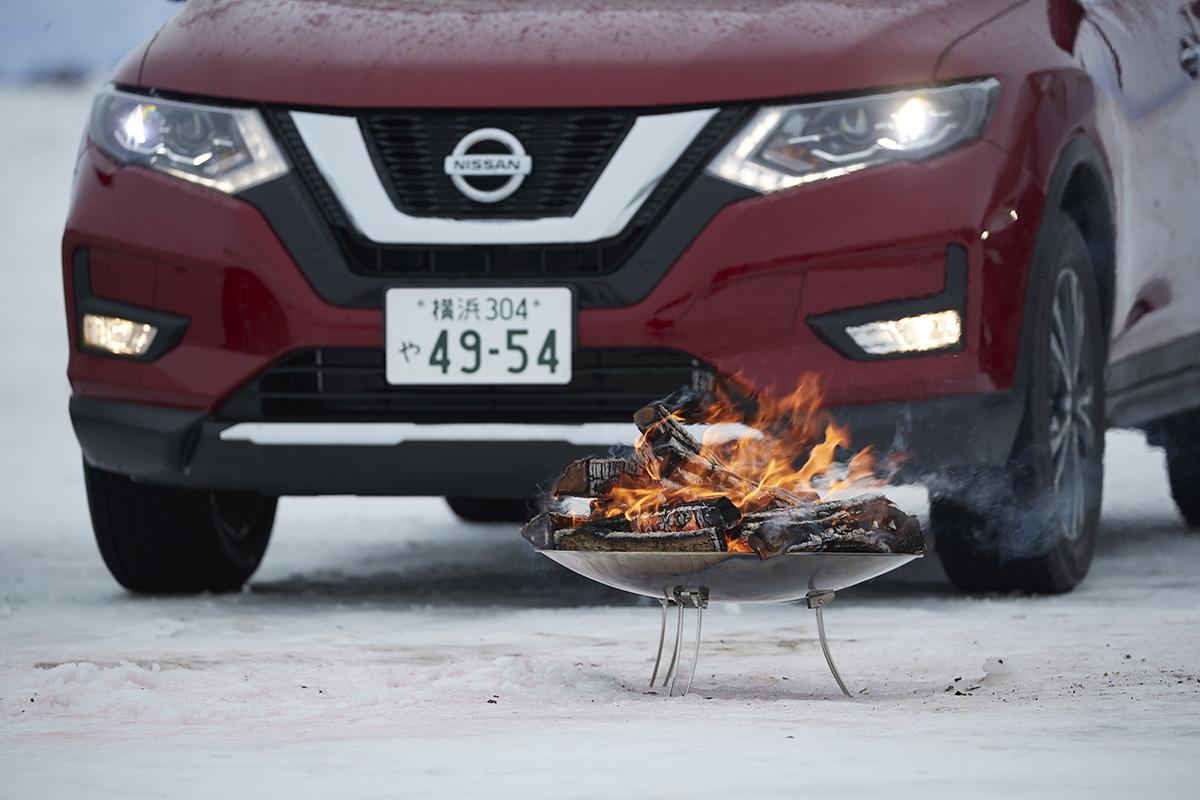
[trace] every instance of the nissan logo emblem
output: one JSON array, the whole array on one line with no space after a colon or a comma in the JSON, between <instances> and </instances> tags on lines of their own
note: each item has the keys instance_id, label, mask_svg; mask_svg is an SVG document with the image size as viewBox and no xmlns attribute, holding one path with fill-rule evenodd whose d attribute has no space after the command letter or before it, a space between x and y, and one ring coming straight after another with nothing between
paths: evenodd
<instances>
[{"instance_id":1,"label":"nissan logo emblem","mask_svg":"<svg viewBox=\"0 0 1200 800\"><path fill-rule=\"evenodd\" d=\"M516 192L532 169L532 160L521 143L513 134L499 128L482 128L467 134L455 146L451 154L445 158L444 171L462 194L478 203L494 203L502 201ZM496 186L495 178L508 178Z\"/></svg>"}]
</instances>

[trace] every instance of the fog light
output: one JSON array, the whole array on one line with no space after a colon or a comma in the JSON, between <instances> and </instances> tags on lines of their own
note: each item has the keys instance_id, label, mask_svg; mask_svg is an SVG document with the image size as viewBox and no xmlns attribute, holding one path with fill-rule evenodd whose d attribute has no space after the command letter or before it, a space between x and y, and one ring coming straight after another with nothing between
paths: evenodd
<instances>
[{"instance_id":1,"label":"fog light","mask_svg":"<svg viewBox=\"0 0 1200 800\"><path fill-rule=\"evenodd\" d=\"M846 328L846 333L866 352L873 355L881 355L906 352L921 352L942 349L959 344L962 330L960 314L953 309L892 320L882 320Z\"/></svg>"},{"instance_id":2,"label":"fog light","mask_svg":"<svg viewBox=\"0 0 1200 800\"><path fill-rule=\"evenodd\" d=\"M122 318L89 314L84 314L81 333L84 346L121 356L139 356L145 354L151 346L158 332L157 328L152 325Z\"/></svg>"}]
</instances>

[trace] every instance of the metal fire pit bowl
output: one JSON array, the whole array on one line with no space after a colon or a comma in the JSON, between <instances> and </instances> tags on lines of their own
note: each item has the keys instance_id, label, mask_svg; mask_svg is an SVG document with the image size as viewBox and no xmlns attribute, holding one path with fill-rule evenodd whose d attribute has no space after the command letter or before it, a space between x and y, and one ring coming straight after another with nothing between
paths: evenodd
<instances>
[{"instance_id":1,"label":"metal fire pit bowl","mask_svg":"<svg viewBox=\"0 0 1200 800\"><path fill-rule=\"evenodd\" d=\"M893 570L920 556L873 553L791 553L764 560L753 554L729 553L634 552L630 553L554 550L539 550L543 555L577 573L614 588L658 599L678 586L688 589L707 587L710 602L761 603L782 602L803 599L814 593L836 592Z\"/></svg>"},{"instance_id":2,"label":"metal fire pit bowl","mask_svg":"<svg viewBox=\"0 0 1200 800\"><path fill-rule=\"evenodd\" d=\"M791 553L764 560L753 554L732 553L610 552L539 550L544 556L577 573L608 586L659 600L663 609L659 641L650 686L656 685L665 642L669 608L676 608L675 634L670 662L661 684L673 696L679 673L685 608L695 608L696 634L687 683L681 695L690 690L698 661L703 610L711 602L757 603L785 602L803 599L815 613L820 643L828 666L844 695L851 696L832 659L825 633L822 608L833 600L836 592L898 568L921 556L908 554L853 553Z\"/></svg>"}]
</instances>

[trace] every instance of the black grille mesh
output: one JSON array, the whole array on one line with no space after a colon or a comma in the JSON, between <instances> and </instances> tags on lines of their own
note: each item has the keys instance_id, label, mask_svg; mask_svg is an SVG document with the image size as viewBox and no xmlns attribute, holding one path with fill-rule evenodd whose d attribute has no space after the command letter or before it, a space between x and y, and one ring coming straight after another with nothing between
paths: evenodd
<instances>
[{"instance_id":1,"label":"black grille mesh","mask_svg":"<svg viewBox=\"0 0 1200 800\"><path fill-rule=\"evenodd\" d=\"M704 387L711 381L711 369L691 356L675 350L638 348L582 349L573 352L573 380L567 385L420 387L391 385L386 382L384 352L378 349L321 348L294 353L277 363L232 397L221 410L221 419L244 421L357 421L576 423L580 422L627 422L638 408L685 386Z\"/></svg>"},{"instance_id":2,"label":"black grille mesh","mask_svg":"<svg viewBox=\"0 0 1200 800\"><path fill-rule=\"evenodd\" d=\"M609 274L622 266L675 199L748 115L746 108L728 108L718 112L652 192L620 234L594 243L557 245L383 245L368 241L354 229L337 199L312 160L286 110L270 114L278 136L332 228L351 271L368 276L428 278L448 277L521 278L558 277L583 277ZM440 157L433 168L441 166Z\"/></svg>"},{"instance_id":3,"label":"black grille mesh","mask_svg":"<svg viewBox=\"0 0 1200 800\"><path fill-rule=\"evenodd\" d=\"M532 218L572 216L634 121L631 112L578 111L496 112L420 112L377 111L361 114L360 124L384 183L395 206L408 215L456 218ZM532 159L533 169L513 195L496 204L482 204L466 198L444 173L443 162L460 140L475 130L494 127L514 134ZM496 188L508 178L470 178L484 189ZM507 152L481 143L477 152Z\"/></svg>"}]
</instances>

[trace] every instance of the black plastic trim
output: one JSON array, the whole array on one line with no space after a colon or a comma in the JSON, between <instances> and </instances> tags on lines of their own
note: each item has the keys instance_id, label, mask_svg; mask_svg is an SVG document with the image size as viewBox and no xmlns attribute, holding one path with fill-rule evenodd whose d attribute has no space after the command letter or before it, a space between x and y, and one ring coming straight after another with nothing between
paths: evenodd
<instances>
[{"instance_id":1,"label":"black plastic trim","mask_svg":"<svg viewBox=\"0 0 1200 800\"><path fill-rule=\"evenodd\" d=\"M894 482L917 482L948 469L977 466L1004 466L1012 451L1024 413L1024 394L1008 391L984 394L954 395L918 401L829 408L832 418L852 432L854 449L869 445L881 459L899 455Z\"/></svg>"},{"instance_id":2,"label":"black plastic trim","mask_svg":"<svg viewBox=\"0 0 1200 800\"><path fill-rule=\"evenodd\" d=\"M153 482L176 484L184 483L184 465L189 446L205 416L203 412L74 396L70 400L70 417L86 462L95 467Z\"/></svg>"},{"instance_id":3,"label":"black plastic trim","mask_svg":"<svg viewBox=\"0 0 1200 800\"><path fill-rule=\"evenodd\" d=\"M557 275L480 278L471 276L471 285L570 286L575 290L579 308L608 307L633 304L644 298L713 218L729 204L758 195L752 190L702 174L697 176L669 208L623 265L608 275L586 276ZM298 175L291 173L243 192L237 195L258 208L319 296L329 304L346 307L381 307L383 290L391 286L445 286L453 277L366 276L352 272L316 203Z\"/></svg>"},{"instance_id":4,"label":"black plastic trim","mask_svg":"<svg viewBox=\"0 0 1200 800\"><path fill-rule=\"evenodd\" d=\"M187 317L157 310L149 309L96 296L92 292L88 249L80 247L72 252L72 276L75 305L75 319L78 347L80 352L122 361L147 362L156 360L174 348L181 340L190 322ZM123 356L84 346L82 342L82 320L86 313L130 319L155 325L158 331L149 349L143 354L136 356Z\"/></svg>"},{"instance_id":5,"label":"black plastic trim","mask_svg":"<svg viewBox=\"0 0 1200 800\"><path fill-rule=\"evenodd\" d=\"M1106 382L1108 395L1107 412L1111 424L1120 427L1144 427L1177 413L1200 408L1200 335L1192 335L1114 363L1109 366Z\"/></svg>"},{"instance_id":6,"label":"black plastic trim","mask_svg":"<svg viewBox=\"0 0 1200 800\"><path fill-rule=\"evenodd\" d=\"M509 497L528 495L571 460L603 449L560 442L414 442L383 446L337 445L256 445L250 442L221 440L220 433L231 425L198 412L74 396L69 409L87 463L143 481L196 488L253 490L274 495L352 494L375 495L442 495L458 493L470 485L472 494ZM917 480L947 468L1004 464L1012 447L1023 411L1021 396L1013 392L945 397L919 402L832 408L834 419L853 428L855 447L873 445L880 454L905 453L897 480Z\"/></svg>"},{"instance_id":7,"label":"black plastic trim","mask_svg":"<svg viewBox=\"0 0 1200 800\"><path fill-rule=\"evenodd\" d=\"M966 313L966 294L968 274L967 252L961 245L948 245L946 255L944 289L936 294L851 308L808 317L807 321L820 338L843 355L856 361L872 361L919 357L957 351L964 347L962 338L957 345L928 351L885 354L871 354L862 349L846 332L846 328L880 320L895 319L938 311L953 310L958 312L963 325L964 339L967 324Z\"/></svg>"},{"instance_id":8,"label":"black plastic trim","mask_svg":"<svg viewBox=\"0 0 1200 800\"><path fill-rule=\"evenodd\" d=\"M885 83L848 90L795 94L716 98L704 101L669 104L624 106L643 115L683 112L711 108L757 110L765 106L779 106L809 104L877 95L953 86L995 78L994 74L986 73L899 84ZM324 104L288 103L264 103L238 98L189 92L182 92L160 87L114 82L112 86L121 91L183 102L190 102L221 106L289 111L308 111L319 113L355 116L382 108L378 106L350 107ZM612 106L536 106L544 110L610 110ZM412 106L403 108L407 111L444 111L444 107ZM520 107L501 107L502 111L521 111ZM471 111L481 109L474 107L466 107Z\"/></svg>"}]
</instances>

